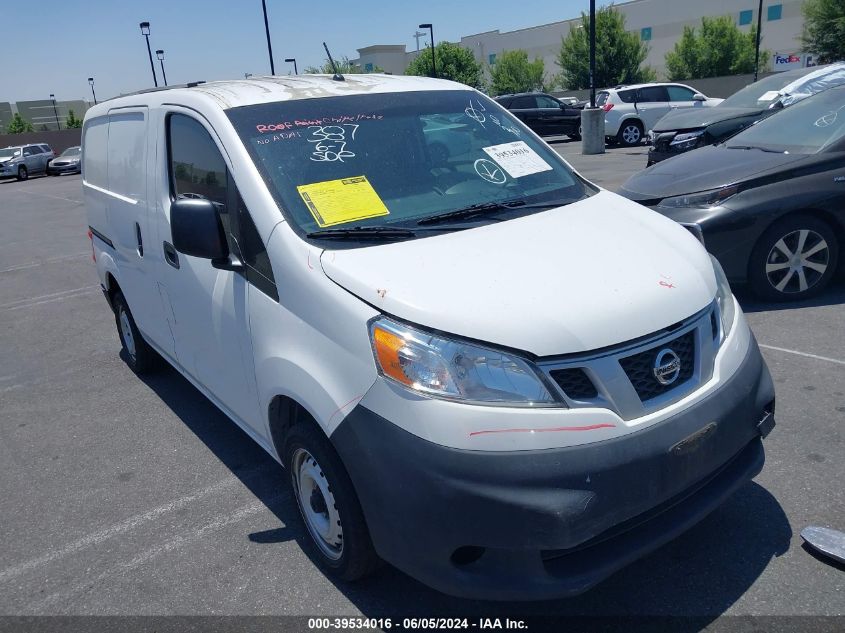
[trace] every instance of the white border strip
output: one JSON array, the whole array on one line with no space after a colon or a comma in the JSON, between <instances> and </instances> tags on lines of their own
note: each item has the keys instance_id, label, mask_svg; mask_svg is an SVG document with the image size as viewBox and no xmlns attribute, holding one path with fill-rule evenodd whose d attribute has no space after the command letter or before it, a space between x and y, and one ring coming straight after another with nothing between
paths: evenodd
<instances>
[{"instance_id":1,"label":"white border strip","mask_svg":"<svg viewBox=\"0 0 845 633\"><path fill-rule=\"evenodd\" d=\"M845 365L845 360L841 360L808 353L763 344L759 344L759 347L791 354L837 364L841 365Z\"/></svg>"}]
</instances>

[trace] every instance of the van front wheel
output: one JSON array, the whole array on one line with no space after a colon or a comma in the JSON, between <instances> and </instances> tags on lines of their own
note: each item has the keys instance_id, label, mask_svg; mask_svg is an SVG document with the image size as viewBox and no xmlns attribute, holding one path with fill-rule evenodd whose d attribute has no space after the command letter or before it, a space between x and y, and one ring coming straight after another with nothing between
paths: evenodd
<instances>
[{"instance_id":1,"label":"van front wheel","mask_svg":"<svg viewBox=\"0 0 845 633\"><path fill-rule=\"evenodd\" d=\"M351 481L334 449L322 433L307 423L292 427L286 441L285 462L289 471L294 495L319 564L332 575L344 581L353 581L366 577L376 570L380 561L374 550L360 504Z\"/></svg>"},{"instance_id":2,"label":"van front wheel","mask_svg":"<svg viewBox=\"0 0 845 633\"><path fill-rule=\"evenodd\" d=\"M158 358L156 353L143 338L139 331L126 301L121 292L117 292L113 298L113 303L117 328L126 362L135 373L140 375L150 372L155 366Z\"/></svg>"}]
</instances>

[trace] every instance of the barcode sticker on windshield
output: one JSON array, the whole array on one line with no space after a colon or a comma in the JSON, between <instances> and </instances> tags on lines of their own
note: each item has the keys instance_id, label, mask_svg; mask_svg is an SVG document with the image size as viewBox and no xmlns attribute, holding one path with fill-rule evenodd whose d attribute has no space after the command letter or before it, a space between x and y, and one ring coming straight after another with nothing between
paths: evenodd
<instances>
[{"instance_id":1,"label":"barcode sticker on windshield","mask_svg":"<svg viewBox=\"0 0 845 633\"><path fill-rule=\"evenodd\" d=\"M511 177L516 178L545 171L552 170L551 166L529 146L523 140L481 148L484 152L504 169Z\"/></svg>"},{"instance_id":2,"label":"barcode sticker on windshield","mask_svg":"<svg viewBox=\"0 0 845 633\"><path fill-rule=\"evenodd\" d=\"M359 176L298 186L297 190L320 227L326 227L390 214L384 203L365 176Z\"/></svg>"}]
</instances>

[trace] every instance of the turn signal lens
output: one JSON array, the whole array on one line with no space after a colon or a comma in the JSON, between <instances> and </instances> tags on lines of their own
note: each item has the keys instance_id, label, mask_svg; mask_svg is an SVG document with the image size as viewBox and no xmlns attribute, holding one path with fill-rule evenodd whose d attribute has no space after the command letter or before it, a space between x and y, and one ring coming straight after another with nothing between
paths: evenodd
<instances>
[{"instance_id":1,"label":"turn signal lens","mask_svg":"<svg viewBox=\"0 0 845 633\"><path fill-rule=\"evenodd\" d=\"M398 354L404 345L404 340L400 337L377 326L373 330L373 341L376 355L379 363L384 374L399 382L410 386L412 382L408 376L403 372L401 362Z\"/></svg>"}]
</instances>

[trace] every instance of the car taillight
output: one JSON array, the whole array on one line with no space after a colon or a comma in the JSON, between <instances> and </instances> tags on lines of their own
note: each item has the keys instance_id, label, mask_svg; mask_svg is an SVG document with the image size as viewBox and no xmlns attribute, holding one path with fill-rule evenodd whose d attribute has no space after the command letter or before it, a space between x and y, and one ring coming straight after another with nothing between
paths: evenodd
<instances>
[{"instance_id":1,"label":"car taillight","mask_svg":"<svg viewBox=\"0 0 845 633\"><path fill-rule=\"evenodd\" d=\"M93 241L93 234L90 228L87 232L88 237L91 242L92 254L92 262L93 260L96 264L96 255L94 246Z\"/></svg>"},{"instance_id":2,"label":"car taillight","mask_svg":"<svg viewBox=\"0 0 845 633\"><path fill-rule=\"evenodd\" d=\"M607 113L611 110L613 109L614 105L613 103L605 103L602 107L602 108L606 114Z\"/></svg>"}]
</instances>

